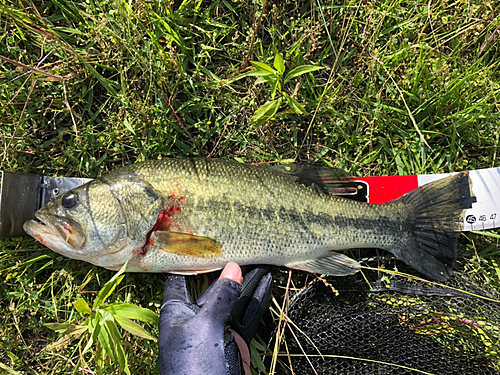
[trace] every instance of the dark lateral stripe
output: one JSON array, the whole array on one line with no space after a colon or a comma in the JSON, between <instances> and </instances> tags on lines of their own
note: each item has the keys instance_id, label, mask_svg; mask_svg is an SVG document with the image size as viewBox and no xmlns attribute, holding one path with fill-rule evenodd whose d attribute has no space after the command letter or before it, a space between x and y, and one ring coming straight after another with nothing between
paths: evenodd
<instances>
[{"instance_id":1,"label":"dark lateral stripe","mask_svg":"<svg viewBox=\"0 0 500 375\"><path fill-rule=\"evenodd\" d=\"M212 212L216 210L220 212L232 212L239 213L251 220L271 223L276 221L277 216L282 221L297 225L299 230L305 232L315 235L310 229L312 225L316 225L332 228L332 232L347 233L360 229L373 230L374 234L390 234L399 237L401 222L397 217L385 215L375 219L370 218L349 216L348 214L332 215L324 212L316 213L306 209L301 211L294 209L286 208L282 206L276 209L264 208L258 208L254 206L245 205L239 202L230 202L221 197L221 200L211 199L203 200L198 203L196 210L207 212ZM402 225L403 232L412 231L414 224L406 221Z\"/></svg>"}]
</instances>

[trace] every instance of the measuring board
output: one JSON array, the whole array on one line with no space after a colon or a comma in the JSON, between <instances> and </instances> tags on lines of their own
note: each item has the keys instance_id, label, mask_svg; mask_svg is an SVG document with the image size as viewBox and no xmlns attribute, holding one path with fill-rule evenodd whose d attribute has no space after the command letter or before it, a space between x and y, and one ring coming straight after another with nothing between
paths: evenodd
<instances>
[{"instance_id":1,"label":"measuring board","mask_svg":"<svg viewBox=\"0 0 500 375\"><path fill-rule=\"evenodd\" d=\"M466 210L464 217L464 231L483 230L496 228L500 228L500 167L468 171L472 184L472 190L478 202L473 203L472 208ZM412 190L431 182L453 175L453 173L447 174L439 174L396 176L354 177L348 179L351 184L356 183L356 192L346 194L348 195L353 194L357 196L356 200L372 203L384 203L396 199Z\"/></svg>"}]
</instances>

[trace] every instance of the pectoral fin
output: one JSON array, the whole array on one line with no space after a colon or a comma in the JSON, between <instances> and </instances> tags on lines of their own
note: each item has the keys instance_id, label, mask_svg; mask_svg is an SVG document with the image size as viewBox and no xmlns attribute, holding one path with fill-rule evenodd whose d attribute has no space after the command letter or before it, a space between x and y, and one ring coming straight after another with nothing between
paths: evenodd
<instances>
[{"instance_id":1,"label":"pectoral fin","mask_svg":"<svg viewBox=\"0 0 500 375\"><path fill-rule=\"evenodd\" d=\"M212 238L197 236L185 233L180 233L160 231L156 231L151 234L150 241L150 245L160 250L181 255L197 257L208 257L221 254L222 250L221 244Z\"/></svg>"},{"instance_id":2,"label":"pectoral fin","mask_svg":"<svg viewBox=\"0 0 500 375\"><path fill-rule=\"evenodd\" d=\"M286 264L287 267L319 274L325 274L333 276L342 276L351 275L359 271L360 267L359 263L343 254L337 253L332 253L322 258L306 261Z\"/></svg>"}]
</instances>

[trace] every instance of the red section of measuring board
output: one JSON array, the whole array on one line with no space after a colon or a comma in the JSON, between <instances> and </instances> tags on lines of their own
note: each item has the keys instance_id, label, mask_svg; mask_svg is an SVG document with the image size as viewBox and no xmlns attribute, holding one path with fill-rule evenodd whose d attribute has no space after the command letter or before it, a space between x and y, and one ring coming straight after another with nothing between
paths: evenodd
<instances>
[{"instance_id":1,"label":"red section of measuring board","mask_svg":"<svg viewBox=\"0 0 500 375\"><path fill-rule=\"evenodd\" d=\"M365 177L356 177L355 181L365 181L368 185L368 203L383 203L391 201L417 188L418 188L418 175L409 175L407 176L387 176Z\"/></svg>"}]
</instances>

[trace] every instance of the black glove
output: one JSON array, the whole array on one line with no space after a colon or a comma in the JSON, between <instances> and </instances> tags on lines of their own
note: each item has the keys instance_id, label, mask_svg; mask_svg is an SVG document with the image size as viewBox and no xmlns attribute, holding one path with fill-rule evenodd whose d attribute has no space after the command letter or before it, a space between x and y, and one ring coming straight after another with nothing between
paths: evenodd
<instances>
[{"instance_id":1,"label":"black glove","mask_svg":"<svg viewBox=\"0 0 500 375\"><path fill-rule=\"evenodd\" d=\"M186 287L186 282L184 276L169 276L166 281L163 303L161 310L159 329L159 375L173 374L178 375L237 375L249 373L250 367L249 345L271 297L272 278L268 267L254 269L245 276L242 285L230 279L217 279L194 303Z\"/></svg>"}]
</instances>

